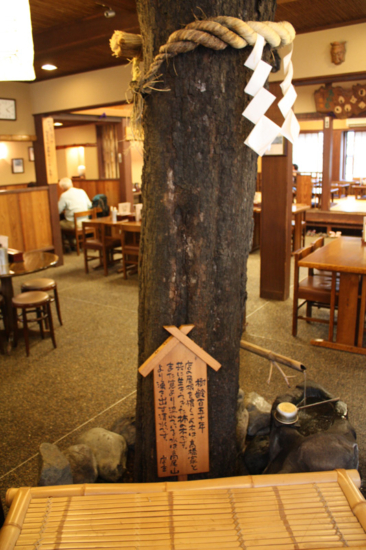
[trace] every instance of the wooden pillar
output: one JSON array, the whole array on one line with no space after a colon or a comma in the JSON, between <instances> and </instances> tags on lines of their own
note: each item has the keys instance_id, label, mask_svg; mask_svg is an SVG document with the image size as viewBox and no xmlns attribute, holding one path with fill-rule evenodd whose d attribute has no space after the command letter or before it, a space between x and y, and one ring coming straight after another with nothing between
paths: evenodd
<instances>
[{"instance_id":1,"label":"wooden pillar","mask_svg":"<svg viewBox=\"0 0 366 550\"><path fill-rule=\"evenodd\" d=\"M332 159L332 166L331 181L338 181L343 179L341 173L341 158L342 144L343 130L333 130L333 143L332 152L333 150Z\"/></svg>"},{"instance_id":2,"label":"wooden pillar","mask_svg":"<svg viewBox=\"0 0 366 550\"><path fill-rule=\"evenodd\" d=\"M47 186L47 176L45 156L45 147L44 142L43 127L42 123L43 115L34 115L35 128L36 132L37 140L33 142L35 162L35 169L37 182L37 186Z\"/></svg>"},{"instance_id":3,"label":"wooden pillar","mask_svg":"<svg viewBox=\"0 0 366 550\"><path fill-rule=\"evenodd\" d=\"M36 175L37 181L37 185L46 186L48 183L49 193L49 199L51 223L53 238L54 252L58 255L59 259L58 265L63 265L63 254L61 230L59 220L58 206L57 177L54 170L51 173L53 176L50 175L50 170L47 168L46 155L46 149L51 146L46 141L44 130L43 117L42 115L34 115L37 140L34 142L35 164ZM57 180L52 183L49 182L49 178Z\"/></svg>"},{"instance_id":4,"label":"wooden pillar","mask_svg":"<svg viewBox=\"0 0 366 550\"><path fill-rule=\"evenodd\" d=\"M331 197L330 193L332 177L332 163L333 141L333 119L330 117L324 117L323 140L323 168L322 191L322 200L321 209L324 210L329 211L330 207L330 201Z\"/></svg>"},{"instance_id":5,"label":"wooden pillar","mask_svg":"<svg viewBox=\"0 0 366 550\"><path fill-rule=\"evenodd\" d=\"M291 223L292 215L291 211L292 199L292 143L287 143L287 154L283 156L264 156L262 162L262 208L261 231L261 264L260 287L260 296L265 299L286 300L289 296L291 259Z\"/></svg>"},{"instance_id":6,"label":"wooden pillar","mask_svg":"<svg viewBox=\"0 0 366 550\"><path fill-rule=\"evenodd\" d=\"M292 144L285 139L285 146L284 155L272 156L263 155L262 160L262 207L261 230L261 263L260 286L260 296L265 299L286 300L289 296L291 260L291 224L292 214L291 210L292 200ZM265 114L278 125L282 126L284 118L275 103ZM279 84L270 84L269 90L280 100L283 96Z\"/></svg>"},{"instance_id":7,"label":"wooden pillar","mask_svg":"<svg viewBox=\"0 0 366 550\"><path fill-rule=\"evenodd\" d=\"M117 125L118 152L120 179L120 194L121 202L130 202L132 207L134 202L132 180L132 167L130 145L126 138L126 130L128 126L128 119L123 118L120 124Z\"/></svg>"}]
</instances>

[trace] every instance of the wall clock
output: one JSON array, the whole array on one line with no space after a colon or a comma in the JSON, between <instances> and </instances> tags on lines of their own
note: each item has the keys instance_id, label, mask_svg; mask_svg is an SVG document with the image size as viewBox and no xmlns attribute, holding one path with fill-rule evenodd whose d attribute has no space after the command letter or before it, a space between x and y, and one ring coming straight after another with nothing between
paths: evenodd
<instances>
[{"instance_id":1,"label":"wall clock","mask_svg":"<svg viewBox=\"0 0 366 550\"><path fill-rule=\"evenodd\" d=\"M12 99L0 98L0 119L3 120L16 120L16 100Z\"/></svg>"}]
</instances>

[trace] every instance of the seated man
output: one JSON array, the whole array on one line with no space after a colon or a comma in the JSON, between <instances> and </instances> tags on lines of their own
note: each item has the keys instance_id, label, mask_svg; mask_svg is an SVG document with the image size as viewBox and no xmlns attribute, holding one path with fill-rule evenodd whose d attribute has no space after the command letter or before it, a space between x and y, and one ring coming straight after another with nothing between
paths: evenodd
<instances>
[{"instance_id":1,"label":"seated man","mask_svg":"<svg viewBox=\"0 0 366 550\"><path fill-rule=\"evenodd\" d=\"M58 202L59 215L64 211L65 219L60 221L61 229L74 229L74 213L85 211L92 207L92 203L84 190L76 188L74 188L71 179L67 178L62 178L58 184L63 191ZM80 218L80 223L84 219Z\"/></svg>"},{"instance_id":2,"label":"seated man","mask_svg":"<svg viewBox=\"0 0 366 550\"><path fill-rule=\"evenodd\" d=\"M60 220L61 231L64 230L71 249L74 249L73 237L70 233L70 230L75 230L74 219L74 213L86 211L92 207L92 203L84 190L78 188L74 188L71 179L67 178L62 178L58 184L63 191L58 202L58 208L59 214L64 213L65 219ZM87 217L78 219L78 226L81 225L82 221L88 219Z\"/></svg>"}]
</instances>

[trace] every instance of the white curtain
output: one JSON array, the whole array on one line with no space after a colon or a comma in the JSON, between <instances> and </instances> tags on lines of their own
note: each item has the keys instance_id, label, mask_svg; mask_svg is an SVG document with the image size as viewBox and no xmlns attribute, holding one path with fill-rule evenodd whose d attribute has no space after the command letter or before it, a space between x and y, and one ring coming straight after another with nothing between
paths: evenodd
<instances>
[{"instance_id":1,"label":"white curtain","mask_svg":"<svg viewBox=\"0 0 366 550\"><path fill-rule=\"evenodd\" d=\"M309 132L307 133L300 133L298 138L293 147L293 163L298 165L298 170L300 173L315 172L323 172L323 132Z\"/></svg>"},{"instance_id":2,"label":"white curtain","mask_svg":"<svg viewBox=\"0 0 366 550\"><path fill-rule=\"evenodd\" d=\"M345 174L346 181L352 181L353 178L366 178L366 132L362 132L348 131L346 134L346 151Z\"/></svg>"}]
</instances>

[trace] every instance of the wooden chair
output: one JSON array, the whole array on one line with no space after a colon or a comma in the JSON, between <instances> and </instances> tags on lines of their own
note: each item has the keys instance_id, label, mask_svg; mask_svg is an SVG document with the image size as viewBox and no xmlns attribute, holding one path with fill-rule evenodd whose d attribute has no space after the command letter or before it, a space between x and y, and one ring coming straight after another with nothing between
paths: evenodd
<instances>
[{"instance_id":1,"label":"wooden chair","mask_svg":"<svg viewBox=\"0 0 366 550\"><path fill-rule=\"evenodd\" d=\"M312 183L311 176L309 175L298 174L296 182L296 199L297 203L302 204L312 205L312 189L313 185Z\"/></svg>"},{"instance_id":2,"label":"wooden chair","mask_svg":"<svg viewBox=\"0 0 366 550\"><path fill-rule=\"evenodd\" d=\"M88 262L97 259L97 256L88 254L88 251L95 250L99 252L99 259L101 264L103 264L104 271L104 275L108 276L108 263L115 263L114 256L114 252L120 252L121 244L121 240L110 236L106 233L108 229L105 224L101 223L96 226L94 225L89 225L87 220L82 223L85 272L89 273ZM87 236L92 234L92 237Z\"/></svg>"},{"instance_id":3,"label":"wooden chair","mask_svg":"<svg viewBox=\"0 0 366 550\"><path fill-rule=\"evenodd\" d=\"M15 310L20 309L22 310L22 316L24 337L26 348L26 353L29 357L29 337L28 322L38 322L42 339L44 338L44 332L43 321L47 321L54 348L57 347L54 333L51 309L50 304L50 297L46 292L38 291L29 291L31 292L26 292L12 298L12 305ZM18 340L18 327L15 323L14 344L16 347ZM29 320L27 316L28 313L36 313L36 318Z\"/></svg>"},{"instance_id":4,"label":"wooden chair","mask_svg":"<svg viewBox=\"0 0 366 550\"><path fill-rule=\"evenodd\" d=\"M297 336L297 322L299 318L308 322L317 322L329 324L328 320L312 317L312 307L315 305L319 307L330 307L331 297L331 286L332 282L329 277L319 274L314 274L312 270L308 270L308 276L300 281L300 274L299 261L314 251L313 246L310 245L294 252L294 283L293 306L293 321L292 332L293 336ZM299 315L298 310L306 303L306 316ZM298 302L299 300L304 300L299 306Z\"/></svg>"},{"instance_id":5,"label":"wooden chair","mask_svg":"<svg viewBox=\"0 0 366 550\"><path fill-rule=\"evenodd\" d=\"M121 223L122 231L122 247L123 265L123 269L124 279L127 279L127 266L133 265L138 267L139 261L140 227L135 224L131 223Z\"/></svg>"},{"instance_id":6,"label":"wooden chair","mask_svg":"<svg viewBox=\"0 0 366 550\"><path fill-rule=\"evenodd\" d=\"M77 255L80 255L80 245L83 241L83 233L82 222L78 222L80 218L84 218L89 215L89 219L95 219L97 216L97 212L96 208L89 209L91 210L75 213L74 214L75 236L76 243ZM94 236L94 231L93 234Z\"/></svg>"},{"instance_id":7,"label":"wooden chair","mask_svg":"<svg viewBox=\"0 0 366 550\"><path fill-rule=\"evenodd\" d=\"M80 255L80 246L83 240L82 233L82 223L79 218L84 218L88 217L90 219L95 219L97 216L97 208L92 208L92 209L85 211L74 213L74 229L62 229L62 234L70 241L75 238L76 244L77 255Z\"/></svg>"}]
</instances>

